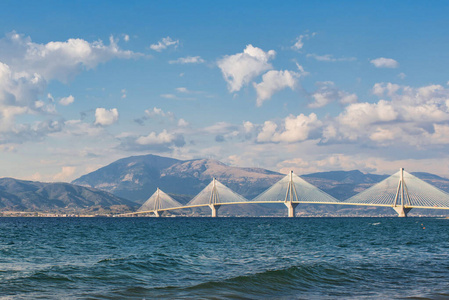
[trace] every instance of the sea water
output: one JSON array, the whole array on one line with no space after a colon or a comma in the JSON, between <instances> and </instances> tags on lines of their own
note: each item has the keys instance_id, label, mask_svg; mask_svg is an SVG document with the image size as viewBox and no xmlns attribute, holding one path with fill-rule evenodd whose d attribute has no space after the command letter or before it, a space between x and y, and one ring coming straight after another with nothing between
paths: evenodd
<instances>
[{"instance_id":1,"label":"sea water","mask_svg":"<svg viewBox=\"0 0 449 300\"><path fill-rule=\"evenodd\" d=\"M6 299L239 299L310 299L385 298L414 299L418 298L449 299L449 219L419 218L148 218L0 218L0 297Z\"/></svg>"}]
</instances>

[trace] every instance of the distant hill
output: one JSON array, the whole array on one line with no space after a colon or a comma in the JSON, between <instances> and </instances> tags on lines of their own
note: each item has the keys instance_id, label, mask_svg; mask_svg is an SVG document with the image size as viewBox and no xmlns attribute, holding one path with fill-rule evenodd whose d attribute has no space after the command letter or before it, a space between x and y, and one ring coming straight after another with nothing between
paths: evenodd
<instances>
[{"instance_id":1,"label":"distant hill","mask_svg":"<svg viewBox=\"0 0 449 300\"><path fill-rule=\"evenodd\" d=\"M113 212L132 211L139 205L131 201L116 196L107 192L91 188L83 187L67 183L47 183L19 180L11 178L0 178L0 210L29 211L37 211L62 212L66 213L73 212L79 212L88 213L98 211L104 212L109 211Z\"/></svg>"}]
</instances>

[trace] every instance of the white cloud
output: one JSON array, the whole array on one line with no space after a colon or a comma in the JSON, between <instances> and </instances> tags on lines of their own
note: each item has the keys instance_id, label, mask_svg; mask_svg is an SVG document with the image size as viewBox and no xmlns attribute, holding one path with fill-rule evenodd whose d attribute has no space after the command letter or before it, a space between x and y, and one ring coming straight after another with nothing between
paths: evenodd
<instances>
[{"instance_id":1,"label":"white cloud","mask_svg":"<svg viewBox=\"0 0 449 300\"><path fill-rule=\"evenodd\" d=\"M257 84L253 83L254 88L256 89L257 95L257 106L262 106L263 102L271 98L274 93L284 89L288 87L294 90L298 80L301 75L302 74L291 71L280 71L272 70L265 73L262 77L262 82Z\"/></svg>"},{"instance_id":2,"label":"white cloud","mask_svg":"<svg viewBox=\"0 0 449 300\"><path fill-rule=\"evenodd\" d=\"M355 103L350 105L346 107L344 111L338 118L341 123L350 127L359 128L364 125L371 124L379 122L390 122L396 120L398 116L398 113L390 102L381 99L378 103Z\"/></svg>"},{"instance_id":3,"label":"white cloud","mask_svg":"<svg viewBox=\"0 0 449 300\"><path fill-rule=\"evenodd\" d=\"M406 78L406 74L402 72L397 75L400 79L405 79Z\"/></svg>"},{"instance_id":4,"label":"white cloud","mask_svg":"<svg viewBox=\"0 0 449 300\"><path fill-rule=\"evenodd\" d=\"M350 61L354 61L357 59L354 57L348 57L336 58L331 54L320 55L314 54L308 54L305 56L309 58L309 57L314 59L318 61L329 62L337 62Z\"/></svg>"},{"instance_id":5,"label":"white cloud","mask_svg":"<svg viewBox=\"0 0 449 300\"><path fill-rule=\"evenodd\" d=\"M127 90L126 89L122 89L121 92L122 95L121 96L122 99L125 99L127 96Z\"/></svg>"},{"instance_id":6,"label":"white cloud","mask_svg":"<svg viewBox=\"0 0 449 300\"><path fill-rule=\"evenodd\" d=\"M393 144L406 145L417 147L427 147L432 144L445 144L445 127L449 122L449 90L439 85L432 85L416 88L388 83L376 83L373 88L373 93L381 97L387 97L391 100L382 99L374 103L357 103L348 105L342 113L327 124L328 130L323 130L323 142L334 141L357 141L369 143L374 146L384 146Z\"/></svg>"},{"instance_id":7,"label":"white cloud","mask_svg":"<svg viewBox=\"0 0 449 300\"><path fill-rule=\"evenodd\" d=\"M174 114L171 112L164 112L162 109L155 107L151 110L145 110L145 114L149 117L161 116L162 117L167 117L171 119L174 119Z\"/></svg>"},{"instance_id":8,"label":"white cloud","mask_svg":"<svg viewBox=\"0 0 449 300\"><path fill-rule=\"evenodd\" d=\"M168 47L172 46L176 49L179 45L179 40L174 40L168 36L164 38L156 44L154 44L150 45L150 48L155 51L160 52L163 50L167 49Z\"/></svg>"},{"instance_id":9,"label":"white cloud","mask_svg":"<svg viewBox=\"0 0 449 300\"><path fill-rule=\"evenodd\" d=\"M66 42L54 41L42 44L32 42L31 38L13 32L0 40L0 56L3 62L7 64L16 72L25 72L29 74L38 74L47 80L55 79L64 82L71 78L78 73L84 68L89 69L95 68L98 64L103 63L114 58L122 58L126 59L140 57L144 55L127 50L123 50L119 48L115 39L111 36L109 41L109 45L105 45L101 40L90 43L82 39L68 39Z\"/></svg>"},{"instance_id":10,"label":"white cloud","mask_svg":"<svg viewBox=\"0 0 449 300\"><path fill-rule=\"evenodd\" d=\"M124 37L124 41L127 42L130 40L130 36L127 34L125 34Z\"/></svg>"},{"instance_id":11,"label":"white cloud","mask_svg":"<svg viewBox=\"0 0 449 300\"><path fill-rule=\"evenodd\" d=\"M225 122L218 122L213 125L205 128L204 127L203 131L212 134L226 134L230 132L234 131L239 127L235 125Z\"/></svg>"},{"instance_id":12,"label":"white cloud","mask_svg":"<svg viewBox=\"0 0 449 300\"><path fill-rule=\"evenodd\" d=\"M381 58L374 59L370 61L375 67L380 68L397 68L399 65L399 63L395 60L394 59L381 57Z\"/></svg>"},{"instance_id":13,"label":"white cloud","mask_svg":"<svg viewBox=\"0 0 449 300\"><path fill-rule=\"evenodd\" d=\"M15 72L7 65L0 62L0 113L2 117L0 120L0 131L12 126L16 115L35 112L38 111L39 106L36 106L37 97L42 94L46 87L47 83L44 78L38 74L30 74L23 72Z\"/></svg>"},{"instance_id":14,"label":"white cloud","mask_svg":"<svg viewBox=\"0 0 449 300\"><path fill-rule=\"evenodd\" d=\"M65 106L69 105L73 103L75 99L71 94L70 96L61 98L59 101L60 104Z\"/></svg>"},{"instance_id":15,"label":"white cloud","mask_svg":"<svg viewBox=\"0 0 449 300\"><path fill-rule=\"evenodd\" d=\"M379 141L392 140L395 138L395 134L393 130L392 129L377 127L376 131L374 132L370 135L370 139L374 141Z\"/></svg>"},{"instance_id":16,"label":"white cloud","mask_svg":"<svg viewBox=\"0 0 449 300\"><path fill-rule=\"evenodd\" d=\"M312 113L308 116L302 114L295 116L291 115L284 119L284 123L282 127L280 127L272 121L267 121L265 122L261 131L257 137L257 142L289 142L287 143L300 142L306 140L310 137L311 132L322 127L322 122L318 118L316 114Z\"/></svg>"},{"instance_id":17,"label":"white cloud","mask_svg":"<svg viewBox=\"0 0 449 300\"><path fill-rule=\"evenodd\" d=\"M255 127L254 124L248 121L245 121L243 124L243 125L245 132L245 133L249 133L253 131Z\"/></svg>"},{"instance_id":18,"label":"white cloud","mask_svg":"<svg viewBox=\"0 0 449 300\"><path fill-rule=\"evenodd\" d=\"M73 176L76 170L76 167L70 166L63 166L61 172L55 175L53 178L54 181L67 181L68 179L72 179L71 177Z\"/></svg>"},{"instance_id":19,"label":"white cloud","mask_svg":"<svg viewBox=\"0 0 449 300\"><path fill-rule=\"evenodd\" d=\"M304 45L304 40L315 36L316 34L316 32L312 32L314 33L308 34L309 33L300 35L296 38L296 42L290 47L294 50L298 51L302 50L302 49Z\"/></svg>"},{"instance_id":20,"label":"white cloud","mask_svg":"<svg viewBox=\"0 0 449 300\"><path fill-rule=\"evenodd\" d=\"M303 48L304 44L303 40L305 36L306 35L302 35L298 36L295 43L292 47L292 49L297 50L301 50Z\"/></svg>"},{"instance_id":21,"label":"white cloud","mask_svg":"<svg viewBox=\"0 0 449 300\"><path fill-rule=\"evenodd\" d=\"M249 84L255 77L272 68L272 66L269 62L269 60L275 57L276 53L273 49L266 52L259 48L248 45L247 46L242 53L238 53L234 55L225 56L217 62L218 66L222 72L224 78L228 84L228 90L231 92L239 91L243 86Z\"/></svg>"},{"instance_id":22,"label":"white cloud","mask_svg":"<svg viewBox=\"0 0 449 300\"><path fill-rule=\"evenodd\" d=\"M177 96L173 94L162 94L160 95L162 98L171 99L177 99Z\"/></svg>"},{"instance_id":23,"label":"white cloud","mask_svg":"<svg viewBox=\"0 0 449 300\"><path fill-rule=\"evenodd\" d=\"M273 137L275 134L278 127L278 126L275 122L271 121L265 121L263 126L261 132L258 133L257 140L259 142L268 142L272 141Z\"/></svg>"},{"instance_id":24,"label":"white cloud","mask_svg":"<svg viewBox=\"0 0 449 300\"><path fill-rule=\"evenodd\" d=\"M189 126L189 123L183 119L182 118L178 120L178 126L181 127L185 127Z\"/></svg>"},{"instance_id":25,"label":"white cloud","mask_svg":"<svg viewBox=\"0 0 449 300\"><path fill-rule=\"evenodd\" d=\"M373 88L372 90L373 94L379 96L379 97L383 97L385 94L389 96L390 97L394 96L395 94L401 87L400 85L389 83L376 83Z\"/></svg>"},{"instance_id":26,"label":"white cloud","mask_svg":"<svg viewBox=\"0 0 449 300\"><path fill-rule=\"evenodd\" d=\"M102 41L98 41L90 43L81 39L70 39L64 42L54 41L43 44L32 42L31 38L12 32L0 40L0 132L21 132L16 140L26 140L24 132L28 132L28 137L41 135L52 131L40 130L36 131L26 124L15 125L15 117L24 114L32 114L38 117L56 113L53 96L49 93L46 94L50 104L45 104L40 98L44 93L50 80L57 80L65 82L82 70L94 68L99 64L114 58L133 58L142 56L142 54L121 50L118 46L116 41L111 37L109 45L104 45ZM69 96L60 103L65 105L73 99Z\"/></svg>"},{"instance_id":27,"label":"white cloud","mask_svg":"<svg viewBox=\"0 0 449 300\"><path fill-rule=\"evenodd\" d=\"M173 133L169 133L164 129L163 131L158 134L155 132L151 132L150 134L146 136L142 136L136 139L136 143L142 145L152 145L165 144L170 143L174 141L176 137Z\"/></svg>"},{"instance_id":28,"label":"white cloud","mask_svg":"<svg viewBox=\"0 0 449 300\"><path fill-rule=\"evenodd\" d=\"M169 64L196 64L203 63L206 61L199 56L197 56L191 57L193 56L188 56L183 58L184 57L179 58L176 60L171 60L170 59Z\"/></svg>"},{"instance_id":29,"label":"white cloud","mask_svg":"<svg viewBox=\"0 0 449 300\"><path fill-rule=\"evenodd\" d=\"M346 92L340 90L335 86L334 82L328 81L324 82L317 82L318 89L311 95L315 102L310 103L308 106L312 108L317 108L325 106L330 103L334 101L338 101L342 104L349 104L357 102L358 98L356 94L350 94Z\"/></svg>"},{"instance_id":30,"label":"white cloud","mask_svg":"<svg viewBox=\"0 0 449 300\"><path fill-rule=\"evenodd\" d=\"M118 115L118 110L115 108L108 110L104 108L97 108L95 112L95 124L104 126L111 125L118 121L119 113Z\"/></svg>"}]
</instances>

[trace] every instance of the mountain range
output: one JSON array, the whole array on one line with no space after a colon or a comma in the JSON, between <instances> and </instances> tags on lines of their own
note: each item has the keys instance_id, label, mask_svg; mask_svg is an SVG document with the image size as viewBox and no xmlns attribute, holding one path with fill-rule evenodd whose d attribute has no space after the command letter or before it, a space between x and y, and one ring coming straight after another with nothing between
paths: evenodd
<instances>
[{"instance_id":1,"label":"mountain range","mask_svg":"<svg viewBox=\"0 0 449 300\"><path fill-rule=\"evenodd\" d=\"M13 179L14 178L0 178L0 211L25 211L48 212L73 213L93 213L126 212L134 209L139 206L131 201L116 196L104 191L75 185L67 183L46 183Z\"/></svg>"},{"instance_id":2,"label":"mountain range","mask_svg":"<svg viewBox=\"0 0 449 300\"><path fill-rule=\"evenodd\" d=\"M80 177L71 183L103 190L138 203L142 203L151 196L158 187L169 194L183 204L187 202L209 184L214 177L231 189L249 199L254 198L286 175L260 168L243 168L228 166L216 160L210 159L180 160L152 155L123 158L93 172ZM365 174L357 170L351 171L338 171L324 172L302 175L301 177L339 200L345 200L388 177L388 175ZM321 211L325 214L330 214L340 211L350 210L354 212L381 213L386 210L381 208L361 207L342 208L341 206L305 205L304 210L317 214ZM278 214L272 204L268 210L262 205L223 206L221 210L232 215L240 214L247 215L262 215L271 213ZM441 189L449 192L449 180L430 173L411 173ZM284 214L285 207L279 206L280 214Z\"/></svg>"},{"instance_id":3,"label":"mountain range","mask_svg":"<svg viewBox=\"0 0 449 300\"><path fill-rule=\"evenodd\" d=\"M285 176L284 174L259 168L242 168L229 166L216 160L208 159L180 160L151 155L134 156L121 159L75 180L71 183L46 183L4 178L0 178L0 211L10 210L25 211L55 211L67 213L81 211L86 213L105 212L129 212L134 211L153 194L158 187L184 205L212 181L213 177L236 192L251 200ZM301 177L339 200L344 200L362 191L390 175L365 174L357 170L352 171L333 171L301 175ZM309 215L364 215L395 214L392 210L387 208L322 205L301 205L300 214ZM234 205L220 207L220 215L285 215L285 207L281 205L253 205ZM413 174L419 178L432 184L449 193L449 179L428 173L417 172ZM205 208L204 213L209 213Z\"/></svg>"}]
</instances>

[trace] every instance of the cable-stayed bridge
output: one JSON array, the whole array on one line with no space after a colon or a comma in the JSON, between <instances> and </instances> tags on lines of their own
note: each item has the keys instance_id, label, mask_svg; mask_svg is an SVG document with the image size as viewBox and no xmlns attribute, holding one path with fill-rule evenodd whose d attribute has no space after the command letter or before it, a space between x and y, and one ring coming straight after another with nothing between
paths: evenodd
<instances>
[{"instance_id":1,"label":"cable-stayed bridge","mask_svg":"<svg viewBox=\"0 0 449 300\"><path fill-rule=\"evenodd\" d=\"M217 217L219 208L224 205L249 204L266 204L271 203L276 204L283 203L287 207L288 217L295 217L295 207L301 204L322 204L391 207L397 212L399 217L406 217L408 212L413 208L432 209L449 209L449 194L401 169L398 172L358 194L344 201L340 201L294 174L293 171L252 200L248 200L230 189L215 179L190 201L186 205L182 205L158 188L154 194L141 206L137 212L122 215L135 215L152 213L158 217L165 211L202 207L210 207L212 217Z\"/></svg>"}]
</instances>

